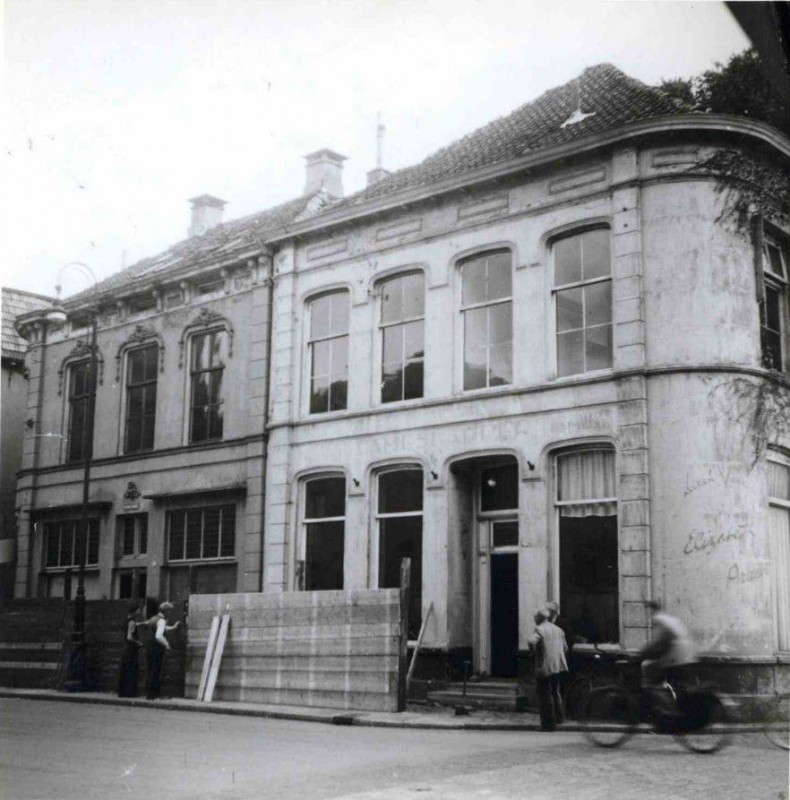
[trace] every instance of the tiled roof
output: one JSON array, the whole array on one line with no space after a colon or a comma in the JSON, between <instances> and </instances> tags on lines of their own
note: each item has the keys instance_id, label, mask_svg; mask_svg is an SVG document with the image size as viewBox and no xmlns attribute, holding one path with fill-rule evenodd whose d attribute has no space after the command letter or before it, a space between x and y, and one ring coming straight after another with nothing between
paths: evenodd
<instances>
[{"instance_id":1,"label":"tiled roof","mask_svg":"<svg viewBox=\"0 0 790 800\"><path fill-rule=\"evenodd\" d=\"M322 200L318 194L304 196L252 215L220 224L201 235L188 238L174 245L158 255L143 259L101 281L96 289L86 290L69 298L69 304L91 296L96 292L111 292L129 288L154 277L164 277L182 270L217 264L254 249L269 235L282 232L285 226L309 213L314 205L320 207Z\"/></svg>"},{"instance_id":2,"label":"tiled roof","mask_svg":"<svg viewBox=\"0 0 790 800\"><path fill-rule=\"evenodd\" d=\"M47 307L51 305L54 299L44 296L10 288L2 287L2 358L24 359L27 346L27 342L15 332L13 325L15 318L24 313Z\"/></svg>"},{"instance_id":3,"label":"tiled roof","mask_svg":"<svg viewBox=\"0 0 790 800\"><path fill-rule=\"evenodd\" d=\"M417 165L405 168L393 173L379 182L332 205L330 211L348 208L407 189L430 185L481 168L521 157L547 147L561 144L641 119L688 112L660 90L630 78L613 65L604 63L588 68L577 78L547 92L504 117L495 120L436 152ZM577 107L577 98L586 117L580 122L563 126Z\"/></svg>"}]
</instances>

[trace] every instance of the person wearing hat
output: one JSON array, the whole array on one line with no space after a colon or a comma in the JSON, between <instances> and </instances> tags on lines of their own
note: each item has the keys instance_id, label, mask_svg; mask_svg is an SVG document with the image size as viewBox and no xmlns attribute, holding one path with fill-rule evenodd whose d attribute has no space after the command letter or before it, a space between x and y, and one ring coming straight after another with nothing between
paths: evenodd
<instances>
[{"instance_id":1,"label":"person wearing hat","mask_svg":"<svg viewBox=\"0 0 790 800\"><path fill-rule=\"evenodd\" d=\"M173 610L173 603L165 602L159 605L159 612L146 623L154 628L154 637L149 654L146 699L153 700L159 698L161 693L161 684L164 671L165 653L169 651L171 647L164 634L177 628L179 624L178 620L174 625L167 625L167 614Z\"/></svg>"},{"instance_id":2,"label":"person wearing hat","mask_svg":"<svg viewBox=\"0 0 790 800\"><path fill-rule=\"evenodd\" d=\"M542 730L549 732L556 730L556 724L564 722L564 712L560 689L560 675L567 672L566 652L567 646L564 632L549 620L548 614L545 608L537 611L534 616L536 627L530 641L535 653L535 670L540 717Z\"/></svg>"}]
</instances>

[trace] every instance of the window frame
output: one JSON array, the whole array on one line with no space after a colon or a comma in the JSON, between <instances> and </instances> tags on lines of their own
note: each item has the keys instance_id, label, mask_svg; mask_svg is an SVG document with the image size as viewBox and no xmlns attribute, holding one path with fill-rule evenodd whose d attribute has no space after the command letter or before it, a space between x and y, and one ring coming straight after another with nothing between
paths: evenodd
<instances>
[{"instance_id":1,"label":"window frame","mask_svg":"<svg viewBox=\"0 0 790 800\"><path fill-rule=\"evenodd\" d=\"M124 354L124 408L123 412L122 449L123 454L132 454L150 452L155 449L156 437L156 424L158 396L158 376L161 369L161 348L159 342L152 342L127 350ZM128 448L130 416L130 390L142 388L146 389L152 384L154 388L154 412L150 415L143 414L139 419L151 419L151 447ZM155 356L155 362L154 377L149 380L130 386L131 372L131 360L137 353L154 350Z\"/></svg>"},{"instance_id":2,"label":"window frame","mask_svg":"<svg viewBox=\"0 0 790 800\"><path fill-rule=\"evenodd\" d=\"M780 621L778 612L779 604L779 597L777 597L778 582L777 573L777 563L772 552L770 527L767 532L768 550L770 557L770 573L772 584L772 609L774 618L773 633L777 653L785 654L790 652L790 647L780 648ZM790 471L790 457L769 448L766 461L774 463ZM777 497L769 493L767 498L769 507L784 509L790 516L790 498Z\"/></svg>"},{"instance_id":3,"label":"window frame","mask_svg":"<svg viewBox=\"0 0 790 800\"><path fill-rule=\"evenodd\" d=\"M78 464L84 462L88 451L92 449L95 430L95 423L94 419L94 430L90 432L90 436L86 436L88 421L88 412L90 403L92 379L90 372L91 361L88 357L70 362L67 367L67 386L66 401L68 425L68 434L66 442L66 454L65 463L70 464ZM74 428L74 411L76 400L83 405L82 428L79 438L79 455L73 455L73 448L75 443ZM73 387L75 379L75 371L80 368L85 368L85 393L78 396L73 395Z\"/></svg>"},{"instance_id":4,"label":"window frame","mask_svg":"<svg viewBox=\"0 0 790 800\"><path fill-rule=\"evenodd\" d=\"M47 573L57 573L80 568L76 544L77 539L82 523L81 518L65 518L43 521L44 533L42 551L43 571ZM88 516L88 546L86 550L85 570L95 570L99 568L101 553L101 519L97 516ZM71 542L70 546L71 556L71 563L62 563L63 537L63 528L67 525L71 526ZM50 555L52 550L50 537L54 526L58 527L58 563L50 564ZM92 546L95 546L95 560L90 560Z\"/></svg>"},{"instance_id":5,"label":"window frame","mask_svg":"<svg viewBox=\"0 0 790 800\"><path fill-rule=\"evenodd\" d=\"M190 505L168 508L165 513L165 528L164 567L197 564L225 563L238 561L237 550L238 522L240 515L237 503L232 502L218 503L202 505ZM219 509L217 556L204 556L203 552L205 548L205 517L206 511ZM188 520L188 513L201 512L201 531L200 536L201 548L201 556L190 558L186 557L188 538L187 530ZM174 514L184 514L183 543L182 550L184 558L171 558L172 519ZM224 513L225 509L233 509L233 533L232 537L233 553L222 555L222 530L224 519Z\"/></svg>"},{"instance_id":6,"label":"window frame","mask_svg":"<svg viewBox=\"0 0 790 800\"><path fill-rule=\"evenodd\" d=\"M148 556L149 526L147 512L118 514L115 518L116 522L117 550L118 555L117 560L134 559L142 558ZM133 524L132 539L132 552L126 553L126 537L128 532L125 527L127 520L131 520Z\"/></svg>"},{"instance_id":7,"label":"window frame","mask_svg":"<svg viewBox=\"0 0 790 800\"><path fill-rule=\"evenodd\" d=\"M227 360L230 356L231 338L227 327L221 326L197 330L190 333L188 340L187 400L189 412L187 416L187 444L196 445L222 441L225 433L224 420L225 390L224 372L227 366ZM208 409L206 418L207 434L205 438L194 439L194 411L196 407L194 400L194 393L195 377L206 373L220 373L220 399L218 403L200 404ZM202 337L209 337L216 335L224 337L223 346L226 352L225 359L220 366L210 367L198 370L194 369L195 342ZM220 410L220 433L216 436L209 436L210 424L210 411L212 407Z\"/></svg>"},{"instance_id":8,"label":"window frame","mask_svg":"<svg viewBox=\"0 0 790 800\"><path fill-rule=\"evenodd\" d=\"M346 586L345 564L346 548L348 484L348 479L344 472L329 471L308 474L301 477L299 481L299 509L298 532L295 551L294 567L292 571L293 591L311 591L306 588L307 580L307 556L308 525L332 522L343 522L343 555L342 584ZM342 479L344 483L343 496L344 512L342 516L320 517L307 517L308 483L323 479Z\"/></svg>"},{"instance_id":9,"label":"window frame","mask_svg":"<svg viewBox=\"0 0 790 800\"><path fill-rule=\"evenodd\" d=\"M604 372L613 369L615 348L614 335L614 288L612 238L612 229L609 223L597 223L572 228L558 233L548 241L551 287L550 292L553 323L553 330L551 338L553 357L553 371L555 379L572 379L578 376ZM609 238L609 271L606 275L557 285L556 266L556 246L559 242L582 236L587 233L601 230L607 231ZM606 327L607 323L588 326L584 324L586 302L584 289L589 286L607 282L611 285L610 319L611 363L607 366L587 370L587 357L585 332L590 329ZM560 369L559 336L558 323L559 319L558 306L558 294L567 290L582 289L582 327L566 330L561 333L581 332L583 336L583 367L582 371L561 374Z\"/></svg>"},{"instance_id":10,"label":"window frame","mask_svg":"<svg viewBox=\"0 0 790 800\"><path fill-rule=\"evenodd\" d=\"M767 233L763 235L762 252L762 270L761 279L763 283L758 313L759 319L760 353L759 360L762 367L769 370L777 368L767 365L767 357L763 343L764 332L768 330L777 336L779 344L779 372L786 372L790 367L790 246L784 237ZM778 305L779 330L775 330L767 327L767 299L769 290L777 293ZM771 246L778 251L785 275L779 275L773 270L769 252Z\"/></svg>"},{"instance_id":11,"label":"window frame","mask_svg":"<svg viewBox=\"0 0 790 800\"><path fill-rule=\"evenodd\" d=\"M457 259L455 263L459 282L458 301L458 308L460 319L461 337L459 386L462 393L485 392L494 392L504 390L514 385L515 371L514 333L515 325L514 283L515 276L513 248L506 246L492 246L478 249ZM510 307L510 339L506 342L491 344L487 339L485 344L475 346L484 348L486 353L486 378L484 386L468 388L466 384L467 328L467 313L486 308L486 327L490 333L490 309L506 304ZM476 261L484 262L487 258L505 253L509 258L510 284L510 291L509 295L471 303L464 303L464 268ZM510 345L509 380L503 383L491 384L491 351L495 346Z\"/></svg>"},{"instance_id":12,"label":"window frame","mask_svg":"<svg viewBox=\"0 0 790 800\"><path fill-rule=\"evenodd\" d=\"M376 401L379 405L390 407L403 403L415 402L425 398L425 327L426 275L424 269L408 269L383 276L376 281L376 293L378 297L376 305L378 336L378 343L376 363L377 367L377 384ZM417 322L422 323L422 357L406 359L403 342L400 373L401 377L401 398L385 401L383 396L385 375L385 331L399 326L405 331L406 326ZM388 284L412 276L418 276L422 279L423 301L421 314L408 317L404 316L394 321L384 321L384 288ZM422 377L420 394L414 397L405 398L405 378L406 366L415 363L420 363L422 367Z\"/></svg>"},{"instance_id":13,"label":"window frame","mask_svg":"<svg viewBox=\"0 0 790 800\"><path fill-rule=\"evenodd\" d=\"M350 391L350 370L347 363L345 374L345 402L342 408L332 408L332 383L331 358L332 348L330 344L330 372L325 374L329 379L327 394L327 408L323 410L313 410L313 383L315 377L313 373L313 360L314 346L319 343L336 341L345 338L346 346L347 360L350 360L351 336L350 338L352 299L350 289L346 287L337 287L313 294L305 299L306 333L305 337L306 345L306 416L335 413L347 411L349 407ZM344 295L347 301L347 317L348 321L345 332L338 333L330 332L324 335L314 337L312 332L314 304L320 300L330 297Z\"/></svg>"}]
</instances>

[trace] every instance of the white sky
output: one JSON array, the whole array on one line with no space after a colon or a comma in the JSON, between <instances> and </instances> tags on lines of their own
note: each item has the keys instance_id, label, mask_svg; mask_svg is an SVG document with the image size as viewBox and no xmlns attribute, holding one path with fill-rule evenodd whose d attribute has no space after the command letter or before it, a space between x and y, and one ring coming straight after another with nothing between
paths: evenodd
<instances>
[{"instance_id":1,"label":"white sky","mask_svg":"<svg viewBox=\"0 0 790 800\"><path fill-rule=\"evenodd\" d=\"M100 280L120 268L124 249L128 265L185 237L189 219L188 197L208 192L227 200L225 219L242 216L298 196L305 185L303 155L325 145L348 156L343 180L347 194L363 187L367 170L375 167L376 111L381 111L386 129L383 165L391 170L412 164L451 141L577 75L586 67L606 60L646 83L698 73L749 45L723 3L496 0L5 0L4 41L3 246L0 276L4 285L52 295L60 266L72 260L87 262ZM85 279L73 270L63 278L65 295L86 288Z\"/></svg>"}]
</instances>

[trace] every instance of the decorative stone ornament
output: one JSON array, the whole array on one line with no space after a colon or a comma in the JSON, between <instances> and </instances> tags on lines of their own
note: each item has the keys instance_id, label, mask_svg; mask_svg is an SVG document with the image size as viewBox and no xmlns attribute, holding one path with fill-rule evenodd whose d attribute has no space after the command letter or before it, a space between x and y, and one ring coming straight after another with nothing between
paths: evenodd
<instances>
[{"instance_id":1,"label":"decorative stone ornament","mask_svg":"<svg viewBox=\"0 0 790 800\"><path fill-rule=\"evenodd\" d=\"M141 493L135 483L130 481L128 484L123 496L123 506L124 510L134 510L139 509L140 503Z\"/></svg>"},{"instance_id":2,"label":"decorative stone ornament","mask_svg":"<svg viewBox=\"0 0 790 800\"><path fill-rule=\"evenodd\" d=\"M131 347L137 344L145 342L150 339L156 340L159 351L159 371L161 374L164 370L164 342L162 336L152 327L141 324L137 324L120 348L115 356L116 366L115 380L117 384L120 381L122 369L122 361L124 353Z\"/></svg>"}]
</instances>

